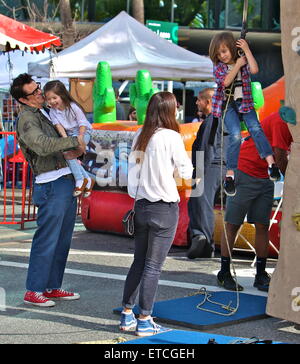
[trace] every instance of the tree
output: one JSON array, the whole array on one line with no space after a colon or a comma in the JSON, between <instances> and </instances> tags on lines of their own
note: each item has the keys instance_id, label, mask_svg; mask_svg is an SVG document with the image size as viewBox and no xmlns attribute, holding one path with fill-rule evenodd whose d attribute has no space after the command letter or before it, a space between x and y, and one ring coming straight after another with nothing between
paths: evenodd
<instances>
[{"instance_id":1,"label":"tree","mask_svg":"<svg viewBox=\"0 0 300 364\"><path fill-rule=\"evenodd\" d=\"M61 21L63 26L63 32L62 36L63 48L66 48L74 44L75 40L75 29L73 21L70 3L70 0L60 0L59 4Z\"/></svg>"},{"instance_id":2,"label":"tree","mask_svg":"<svg viewBox=\"0 0 300 364\"><path fill-rule=\"evenodd\" d=\"M144 0L132 0L132 5L133 17L137 20L143 24L145 23L144 10Z\"/></svg>"},{"instance_id":3,"label":"tree","mask_svg":"<svg viewBox=\"0 0 300 364\"><path fill-rule=\"evenodd\" d=\"M268 299L267 312L269 315L299 324L300 324L300 286L299 282L300 270L300 196L299 192L300 178L299 170L300 166L300 81L299 77L300 63L299 13L300 13L300 0L281 0L282 51L285 75L285 106L289 108L290 115L286 114L286 119L289 120L297 121L296 125L288 124L294 141L291 152L288 167L285 178L284 187L284 191L283 214L281 222L281 233L279 258L276 269L272 277L270 287Z\"/></svg>"}]
</instances>

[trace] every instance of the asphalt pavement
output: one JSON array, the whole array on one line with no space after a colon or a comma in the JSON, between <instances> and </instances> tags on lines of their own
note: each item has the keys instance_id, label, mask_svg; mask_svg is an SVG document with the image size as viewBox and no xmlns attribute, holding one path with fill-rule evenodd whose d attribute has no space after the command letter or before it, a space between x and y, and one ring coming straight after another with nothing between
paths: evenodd
<instances>
[{"instance_id":1,"label":"asphalt pavement","mask_svg":"<svg viewBox=\"0 0 300 364\"><path fill-rule=\"evenodd\" d=\"M121 305L123 287L125 278L133 258L134 247L132 238L110 234L91 233L86 231L79 218L76 226L63 287L80 293L82 299L71 302L58 302L54 308L38 308L23 304L24 289L32 236L35 230L35 223L28 223L25 230L21 231L18 226L0 226L0 344L42 344L113 343L138 339L133 333L118 332L119 317L112 313L113 309ZM183 297L196 293L203 285L212 290L220 289L216 286L216 274L219 267L219 258L190 260L186 258L186 248L172 247L164 267L157 294L157 301ZM259 338L289 343L300 343L300 331L296 330L293 324L276 318L267 318L208 330L206 332L229 336L249 338L255 336ZM244 285L247 293L265 295L252 287L253 283L254 269L250 267L254 256L239 256L235 254L235 263L240 283ZM172 325L167 325L171 328L191 331L195 329ZM270 273L274 269L276 261L269 261L268 266Z\"/></svg>"}]
</instances>

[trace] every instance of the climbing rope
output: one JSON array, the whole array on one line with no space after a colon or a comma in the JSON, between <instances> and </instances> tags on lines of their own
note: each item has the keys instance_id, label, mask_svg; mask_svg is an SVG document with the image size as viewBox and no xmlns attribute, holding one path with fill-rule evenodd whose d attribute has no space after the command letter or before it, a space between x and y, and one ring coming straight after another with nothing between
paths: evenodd
<instances>
[{"instance_id":1,"label":"climbing rope","mask_svg":"<svg viewBox=\"0 0 300 364\"><path fill-rule=\"evenodd\" d=\"M205 287L203 287L197 292L194 295L200 294L205 295L203 301L196 306L198 310L204 311L218 315L227 317L232 316L238 311L240 304L240 297L238 287L237 277L235 267L233 262L231 250L229 244L225 223L224 204L223 200L224 196L223 177L223 163L221 163L221 170L220 168L221 173L220 177L221 181L221 208L222 220L224 232L225 239L231 263L233 274L233 278L235 282L236 286L236 303L235 307L232 307L232 300L227 305L211 300L212 294L207 291ZM224 110L222 115L221 122L221 162L224 160L224 128L224 122L227 111L232 93L233 87L233 83L232 83L228 93L226 102ZM203 307L207 302L215 305L229 312L224 313L205 308Z\"/></svg>"}]
</instances>

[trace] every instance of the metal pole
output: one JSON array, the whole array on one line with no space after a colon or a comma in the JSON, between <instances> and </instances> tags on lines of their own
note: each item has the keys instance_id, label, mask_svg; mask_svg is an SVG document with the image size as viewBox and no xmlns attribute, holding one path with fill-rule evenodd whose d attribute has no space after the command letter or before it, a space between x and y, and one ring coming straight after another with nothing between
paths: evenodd
<instances>
[{"instance_id":1,"label":"metal pole","mask_svg":"<svg viewBox=\"0 0 300 364\"><path fill-rule=\"evenodd\" d=\"M171 21L173 24L174 20L174 0L172 0L171 3Z\"/></svg>"},{"instance_id":2,"label":"metal pole","mask_svg":"<svg viewBox=\"0 0 300 364\"><path fill-rule=\"evenodd\" d=\"M85 0L82 0L81 11L81 20L83 23L84 18L84 14Z\"/></svg>"},{"instance_id":3,"label":"metal pole","mask_svg":"<svg viewBox=\"0 0 300 364\"><path fill-rule=\"evenodd\" d=\"M130 9L130 0L127 0L127 12L129 15Z\"/></svg>"}]
</instances>

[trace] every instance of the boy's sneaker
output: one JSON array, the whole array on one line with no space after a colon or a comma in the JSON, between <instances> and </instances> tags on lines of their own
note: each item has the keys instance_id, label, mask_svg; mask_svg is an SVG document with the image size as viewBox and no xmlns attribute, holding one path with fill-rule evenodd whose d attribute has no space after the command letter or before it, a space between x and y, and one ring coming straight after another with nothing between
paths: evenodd
<instances>
[{"instance_id":1,"label":"boy's sneaker","mask_svg":"<svg viewBox=\"0 0 300 364\"><path fill-rule=\"evenodd\" d=\"M153 321L153 318L149 318L151 319L141 320L143 319L137 319L137 326L135 334L138 336L142 336L142 337L155 335L155 334L167 332L172 330L173 329L166 328L161 326L157 324Z\"/></svg>"},{"instance_id":2,"label":"boy's sneaker","mask_svg":"<svg viewBox=\"0 0 300 364\"><path fill-rule=\"evenodd\" d=\"M266 272L262 272L264 273L255 276L254 287L255 287L259 290L264 292L268 292L269 291L269 287L271 278L269 274Z\"/></svg>"},{"instance_id":3,"label":"boy's sneaker","mask_svg":"<svg viewBox=\"0 0 300 364\"><path fill-rule=\"evenodd\" d=\"M55 306L55 302L52 301L46 298L42 293L30 291L27 291L24 297L24 302L25 304L29 304L40 307L51 307Z\"/></svg>"},{"instance_id":4,"label":"boy's sneaker","mask_svg":"<svg viewBox=\"0 0 300 364\"><path fill-rule=\"evenodd\" d=\"M119 327L121 331L128 331L132 329L135 329L137 325L137 321L133 312L129 313L123 312L121 314L121 318Z\"/></svg>"},{"instance_id":5,"label":"boy's sneaker","mask_svg":"<svg viewBox=\"0 0 300 364\"><path fill-rule=\"evenodd\" d=\"M226 195L231 197L234 196L235 196L236 192L235 182L233 178L229 176L227 176L224 181L223 184L224 191Z\"/></svg>"},{"instance_id":6,"label":"boy's sneaker","mask_svg":"<svg viewBox=\"0 0 300 364\"><path fill-rule=\"evenodd\" d=\"M244 289L241 285L237 284L233 278L230 272L223 273L220 271L217 275L217 279L218 285L222 287L227 290L234 291L243 291Z\"/></svg>"},{"instance_id":7,"label":"boy's sneaker","mask_svg":"<svg viewBox=\"0 0 300 364\"><path fill-rule=\"evenodd\" d=\"M268 168L269 177L271 181L279 181L281 177L281 175L278 167L274 164L272 164L272 166Z\"/></svg>"},{"instance_id":8,"label":"boy's sneaker","mask_svg":"<svg viewBox=\"0 0 300 364\"><path fill-rule=\"evenodd\" d=\"M77 293L70 292L60 289L54 289L52 290L46 290L43 294L46 298L51 299L72 300L76 300L80 299L80 295Z\"/></svg>"}]
</instances>

